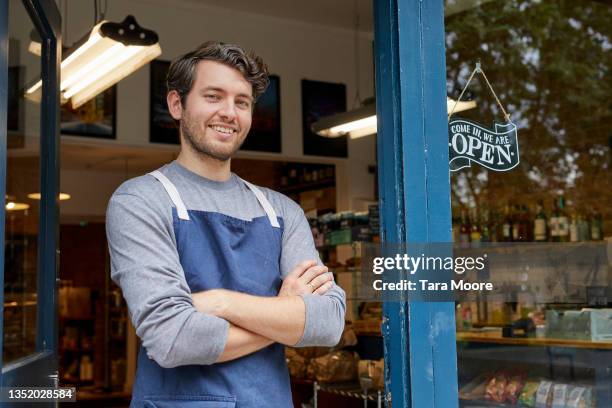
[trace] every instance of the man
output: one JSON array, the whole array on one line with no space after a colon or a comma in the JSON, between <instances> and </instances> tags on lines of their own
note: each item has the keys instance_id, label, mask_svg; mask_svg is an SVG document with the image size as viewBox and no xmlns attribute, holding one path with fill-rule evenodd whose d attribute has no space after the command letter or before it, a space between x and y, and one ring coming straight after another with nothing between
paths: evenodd
<instances>
[{"instance_id":1,"label":"man","mask_svg":"<svg viewBox=\"0 0 612 408\"><path fill-rule=\"evenodd\" d=\"M308 224L300 207L282 194L260 188L242 180L230 171L231 158L241 146L250 128L254 103L268 85L267 68L261 59L236 46L209 41L195 50L176 59L169 68L167 101L170 113L180 126L181 150L177 160L154 172L125 182L111 197L107 213L107 231L112 264L111 278L122 288L136 332L142 341L131 407L292 407L287 366L284 359L284 346L333 346L339 341L344 325L345 295L319 260Z\"/></svg>"}]
</instances>

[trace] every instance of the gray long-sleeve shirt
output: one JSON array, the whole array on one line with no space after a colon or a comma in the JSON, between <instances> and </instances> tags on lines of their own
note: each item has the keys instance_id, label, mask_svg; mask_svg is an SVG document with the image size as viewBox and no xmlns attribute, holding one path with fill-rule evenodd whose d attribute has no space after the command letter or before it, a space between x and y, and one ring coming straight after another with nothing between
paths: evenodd
<instances>
[{"instance_id":1,"label":"gray long-sleeve shirt","mask_svg":"<svg viewBox=\"0 0 612 408\"><path fill-rule=\"evenodd\" d=\"M227 338L229 323L218 317L197 312L193 305L191 294L180 263L173 226L172 203L162 184L149 174L126 181L113 194L107 210L107 234L111 259L111 277L122 289L133 324L149 356L164 368L192 364L213 364L223 351ZM265 212L252 192L233 173L229 181L219 182L204 178L188 170L175 161L158 169L175 185L187 209L216 212L244 220L264 216ZM313 259L320 262L307 221L300 207L286 196L268 189L261 188L284 224L280 269L283 279L300 261ZM325 295L304 295L306 314L304 333L297 346L333 346L338 342L344 326L345 304L345 292L335 284Z\"/></svg>"}]
</instances>

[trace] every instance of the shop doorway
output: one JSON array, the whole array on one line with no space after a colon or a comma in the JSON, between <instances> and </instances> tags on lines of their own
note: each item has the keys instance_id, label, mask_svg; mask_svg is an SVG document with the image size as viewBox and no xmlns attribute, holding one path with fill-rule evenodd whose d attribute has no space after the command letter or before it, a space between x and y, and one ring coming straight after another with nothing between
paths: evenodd
<instances>
[{"instance_id":1,"label":"shop doorway","mask_svg":"<svg viewBox=\"0 0 612 408\"><path fill-rule=\"evenodd\" d=\"M33 387L57 387L56 301L57 245L57 186L59 125L58 121L59 93L58 93L60 49L60 16L54 0L35 0L20 2L0 2L0 87L3 91L0 100L0 191L5 197L5 205L0 211L0 223L4 228L0 241L4 249L0 263L0 276L4 289L0 297L4 305L0 341L2 345L2 387L28 386ZM24 99L25 89L42 80L42 99L38 101ZM30 35L42 45L38 55L28 51Z\"/></svg>"}]
</instances>

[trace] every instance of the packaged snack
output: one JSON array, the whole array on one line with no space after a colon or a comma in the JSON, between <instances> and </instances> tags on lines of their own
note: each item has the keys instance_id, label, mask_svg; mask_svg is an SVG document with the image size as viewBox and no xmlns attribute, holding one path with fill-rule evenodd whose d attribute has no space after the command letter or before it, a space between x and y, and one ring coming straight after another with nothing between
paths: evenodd
<instances>
[{"instance_id":1,"label":"packaged snack","mask_svg":"<svg viewBox=\"0 0 612 408\"><path fill-rule=\"evenodd\" d=\"M504 401L508 402L512 404L516 404L520 393L524 385L524 375L520 374L513 374L509 379L506 385L504 392Z\"/></svg>"},{"instance_id":2,"label":"packaged snack","mask_svg":"<svg viewBox=\"0 0 612 408\"><path fill-rule=\"evenodd\" d=\"M466 384L462 386L459 391L459 395L461 399L471 400L476 399L483 399L485 395L485 390L491 376L491 373L482 373L476 377Z\"/></svg>"},{"instance_id":3,"label":"packaged snack","mask_svg":"<svg viewBox=\"0 0 612 408\"><path fill-rule=\"evenodd\" d=\"M568 385L564 384L554 384L552 392L552 408L566 408L566 402L568 394Z\"/></svg>"},{"instance_id":4,"label":"packaged snack","mask_svg":"<svg viewBox=\"0 0 612 408\"><path fill-rule=\"evenodd\" d=\"M566 408L593 408L592 393L591 388L586 387L579 386L573 388L570 392L566 404Z\"/></svg>"},{"instance_id":5,"label":"packaged snack","mask_svg":"<svg viewBox=\"0 0 612 408\"><path fill-rule=\"evenodd\" d=\"M552 403L552 382L548 381L542 381L539 385L536 394L535 404L535 408L549 408L549 399Z\"/></svg>"},{"instance_id":6,"label":"packaged snack","mask_svg":"<svg viewBox=\"0 0 612 408\"><path fill-rule=\"evenodd\" d=\"M485 392L485 398L492 401L500 403L504 401L505 391L506 386L508 382L508 378L506 374L502 372L498 372L491 378L486 387Z\"/></svg>"},{"instance_id":7,"label":"packaged snack","mask_svg":"<svg viewBox=\"0 0 612 408\"><path fill-rule=\"evenodd\" d=\"M343 350L333 352L321 357L316 358L311 360L307 370L307 375L315 377L317 381L325 383L328 382L337 382L350 381L356 379L358 370L357 365L358 358L356 353Z\"/></svg>"},{"instance_id":8,"label":"packaged snack","mask_svg":"<svg viewBox=\"0 0 612 408\"><path fill-rule=\"evenodd\" d=\"M535 381L529 381L525 383L525 384L520 394L518 402L521 407L531 408L535 408L536 395L537 389L538 391L539 382Z\"/></svg>"},{"instance_id":9,"label":"packaged snack","mask_svg":"<svg viewBox=\"0 0 612 408\"><path fill-rule=\"evenodd\" d=\"M379 360L360 360L358 363L358 374L359 378L363 377L372 379L372 384L373 388L380 390L384 389L384 358Z\"/></svg>"}]
</instances>

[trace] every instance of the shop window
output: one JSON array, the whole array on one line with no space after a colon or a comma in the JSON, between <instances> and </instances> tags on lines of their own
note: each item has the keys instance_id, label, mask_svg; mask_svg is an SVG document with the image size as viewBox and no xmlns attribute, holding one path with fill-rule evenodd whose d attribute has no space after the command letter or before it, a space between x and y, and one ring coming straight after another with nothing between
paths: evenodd
<instances>
[{"instance_id":1,"label":"shop window","mask_svg":"<svg viewBox=\"0 0 612 408\"><path fill-rule=\"evenodd\" d=\"M612 116L612 89L610 52L612 47L612 8L608 2L587 0L565 1L487 1L470 8L458 8L456 1L447 0L446 35L447 94L457 100L478 61L518 131L520 163L509 171L494 171L475 163L451 174L453 229L453 241L473 246L490 242L492 252L514 247L521 256L520 267L493 268L478 278L494 282L496 293L481 294L476 300L458 300L456 308L460 406L585 406L611 406L610 358L612 354L612 326L603 324L612 318L609 261L585 255L589 251L605 250L605 239L612 234L612 206L611 135L608 125ZM462 99L475 101L476 107L452 116L476 121L486 127L505 122L501 108L481 76L476 75ZM562 264L557 255L576 247L584 257L582 266ZM537 263L535 257L548 258Z\"/></svg>"},{"instance_id":2,"label":"shop window","mask_svg":"<svg viewBox=\"0 0 612 408\"><path fill-rule=\"evenodd\" d=\"M39 218L39 200L31 198L33 193L40 193L40 156L38 146L40 135L40 119L41 105L24 98L25 90L40 78L41 58L28 50L30 43L30 32L35 30L24 8L17 4L9 6L9 58L7 130L8 142L5 207L4 294L3 360L5 364L30 354L35 350L36 332Z\"/></svg>"}]
</instances>

